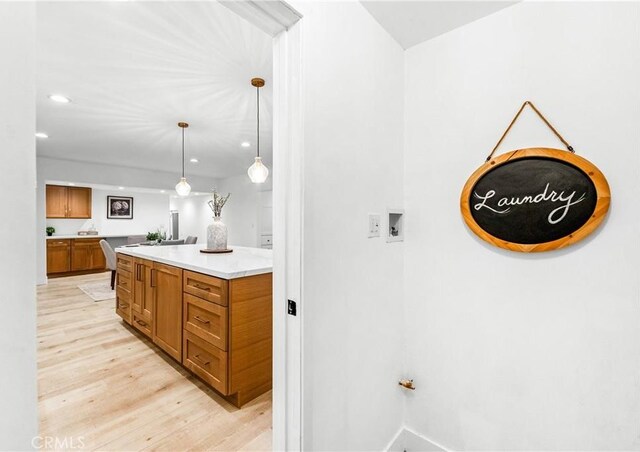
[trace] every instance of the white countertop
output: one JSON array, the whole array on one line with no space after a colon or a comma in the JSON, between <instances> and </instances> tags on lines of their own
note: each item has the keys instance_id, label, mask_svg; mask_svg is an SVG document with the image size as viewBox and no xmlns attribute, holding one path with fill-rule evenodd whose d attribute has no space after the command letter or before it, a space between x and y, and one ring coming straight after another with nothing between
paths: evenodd
<instances>
[{"instance_id":1,"label":"white countertop","mask_svg":"<svg viewBox=\"0 0 640 452\"><path fill-rule=\"evenodd\" d=\"M273 265L272 251L267 249L232 246L233 252L222 254L209 254L201 253L200 249L206 248L204 244L189 245L120 247L116 248L116 252L132 256L146 259L228 280L243 277L271 273Z\"/></svg>"},{"instance_id":2,"label":"white countertop","mask_svg":"<svg viewBox=\"0 0 640 452\"><path fill-rule=\"evenodd\" d=\"M52 240L59 239L57 240L68 239L72 239L95 238L114 238L134 236L138 235L142 235L146 236L146 233L142 234L108 234L86 235L79 235L75 234L65 235L60 235L46 236L46 240Z\"/></svg>"}]
</instances>

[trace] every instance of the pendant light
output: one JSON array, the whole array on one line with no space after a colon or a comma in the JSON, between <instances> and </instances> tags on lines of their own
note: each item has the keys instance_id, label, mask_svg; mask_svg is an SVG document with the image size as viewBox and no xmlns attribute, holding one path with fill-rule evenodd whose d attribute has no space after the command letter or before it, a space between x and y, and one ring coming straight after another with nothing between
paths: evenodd
<instances>
[{"instance_id":1,"label":"pendant light","mask_svg":"<svg viewBox=\"0 0 640 452\"><path fill-rule=\"evenodd\" d=\"M260 149L259 148L260 143L259 138L259 116L260 118L259 109L260 105L259 100L259 89L264 86L265 82L262 78L254 78L250 81L252 86L256 87L257 99L257 155L254 162L247 171L248 175L253 183L264 183L268 177L269 171L267 167L262 162L262 160L259 154Z\"/></svg>"},{"instance_id":2,"label":"pendant light","mask_svg":"<svg viewBox=\"0 0 640 452\"><path fill-rule=\"evenodd\" d=\"M179 122L178 125L182 130L182 176L179 182L175 187L176 192L179 196L184 197L188 196L191 190L191 187L188 183L185 177L185 165L184 144L184 140L185 128L189 127L189 124L185 122Z\"/></svg>"}]
</instances>

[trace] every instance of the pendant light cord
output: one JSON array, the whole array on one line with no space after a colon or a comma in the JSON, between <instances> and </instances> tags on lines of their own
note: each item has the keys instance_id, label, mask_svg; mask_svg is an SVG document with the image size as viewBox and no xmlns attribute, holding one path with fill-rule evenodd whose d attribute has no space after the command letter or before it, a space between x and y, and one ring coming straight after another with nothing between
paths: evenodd
<instances>
[{"instance_id":1,"label":"pendant light cord","mask_svg":"<svg viewBox=\"0 0 640 452\"><path fill-rule=\"evenodd\" d=\"M182 131L182 178L186 177L185 176L185 163L184 144L184 137L185 131L183 126Z\"/></svg>"},{"instance_id":2,"label":"pendant light cord","mask_svg":"<svg viewBox=\"0 0 640 452\"><path fill-rule=\"evenodd\" d=\"M260 109L259 94L259 87L260 86L256 87L257 99L257 157L259 157L260 143L259 130L260 122L259 107Z\"/></svg>"}]
</instances>

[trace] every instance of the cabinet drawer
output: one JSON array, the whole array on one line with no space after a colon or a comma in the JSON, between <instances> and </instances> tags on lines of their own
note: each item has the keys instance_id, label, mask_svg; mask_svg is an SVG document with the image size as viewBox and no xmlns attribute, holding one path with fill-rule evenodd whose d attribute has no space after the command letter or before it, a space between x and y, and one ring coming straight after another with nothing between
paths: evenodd
<instances>
[{"instance_id":1,"label":"cabinet drawer","mask_svg":"<svg viewBox=\"0 0 640 452\"><path fill-rule=\"evenodd\" d=\"M131 294L132 290L132 284L133 286L131 274L129 271L118 269L117 272L117 287Z\"/></svg>"},{"instance_id":2,"label":"cabinet drawer","mask_svg":"<svg viewBox=\"0 0 640 452\"><path fill-rule=\"evenodd\" d=\"M131 299L131 295L130 291L124 290L124 289L120 287L116 287L116 294L117 298L119 298L128 303L130 303Z\"/></svg>"},{"instance_id":3,"label":"cabinet drawer","mask_svg":"<svg viewBox=\"0 0 640 452\"><path fill-rule=\"evenodd\" d=\"M189 294L184 294L184 329L217 347L223 350L227 350L228 308L200 299Z\"/></svg>"},{"instance_id":4,"label":"cabinet drawer","mask_svg":"<svg viewBox=\"0 0 640 452\"><path fill-rule=\"evenodd\" d=\"M131 323L131 305L130 296L125 294L123 297L123 292L120 290L116 290L116 313L121 317L128 323Z\"/></svg>"},{"instance_id":5,"label":"cabinet drawer","mask_svg":"<svg viewBox=\"0 0 640 452\"><path fill-rule=\"evenodd\" d=\"M48 248L55 247L66 247L70 246L71 242L70 239L50 239L48 240L47 241L47 246Z\"/></svg>"},{"instance_id":6,"label":"cabinet drawer","mask_svg":"<svg viewBox=\"0 0 640 452\"><path fill-rule=\"evenodd\" d=\"M124 255L120 253L117 253L117 268L120 269L130 272L132 271L132 262L133 258L129 256Z\"/></svg>"},{"instance_id":7,"label":"cabinet drawer","mask_svg":"<svg viewBox=\"0 0 640 452\"><path fill-rule=\"evenodd\" d=\"M210 276L185 270L183 281L183 290L185 292L208 301L224 306L228 306L228 281Z\"/></svg>"},{"instance_id":8,"label":"cabinet drawer","mask_svg":"<svg viewBox=\"0 0 640 452\"><path fill-rule=\"evenodd\" d=\"M94 245L99 245L99 242L103 239L101 238L77 238L75 239L74 240L74 244L77 245L89 245L87 246Z\"/></svg>"},{"instance_id":9,"label":"cabinet drawer","mask_svg":"<svg viewBox=\"0 0 640 452\"><path fill-rule=\"evenodd\" d=\"M132 314L132 320L131 325L138 330L151 339L152 331L152 325L150 319L146 318L140 314L133 311Z\"/></svg>"},{"instance_id":10,"label":"cabinet drawer","mask_svg":"<svg viewBox=\"0 0 640 452\"><path fill-rule=\"evenodd\" d=\"M183 365L224 395L227 395L227 353L212 345L188 331L184 331L183 358Z\"/></svg>"}]
</instances>

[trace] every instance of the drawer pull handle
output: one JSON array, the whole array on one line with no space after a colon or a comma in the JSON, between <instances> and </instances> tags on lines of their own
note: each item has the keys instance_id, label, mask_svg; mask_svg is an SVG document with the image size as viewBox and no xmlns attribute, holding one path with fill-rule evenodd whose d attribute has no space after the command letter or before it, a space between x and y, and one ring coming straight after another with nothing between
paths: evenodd
<instances>
[{"instance_id":1,"label":"drawer pull handle","mask_svg":"<svg viewBox=\"0 0 640 452\"><path fill-rule=\"evenodd\" d=\"M212 289L208 286L203 286L197 283L193 283L193 286L198 289L208 291L209 291Z\"/></svg>"},{"instance_id":2,"label":"drawer pull handle","mask_svg":"<svg viewBox=\"0 0 640 452\"><path fill-rule=\"evenodd\" d=\"M210 322L209 320L205 319L202 318L196 315L195 317L194 315L194 319L204 324L209 324Z\"/></svg>"},{"instance_id":3,"label":"drawer pull handle","mask_svg":"<svg viewBox=\"0 0 640 452\"><path fill-rule=\"evenodd\" d=\"M120 309L123 309L128 307L129 305L125 303L120 303L119 306Z\"/></svg>"},{"instance_id":4,"label":"drawer pull handle","mask_svg":"<svg viewBox=\"0 0 640 452\"><path fill-rule=\"evenodd\" d=\"M196 360L204 365L209 365L210 361L206 361L206 362L201 359L200 360L200 355L196 354L195 356L194 354L194 359Z\"/></svg>"},{"instance_id":5,"label":"drawer pull handle","mask_svg":"<svg viewBox=\"0 0 640 452\"><path fill-rule=\"evenodd\" d=\"M147 327L147 325L144 321L137 319L136 318L136 323L137 323L142 326L145 327Z\"/></svg>"}]
</instances>

